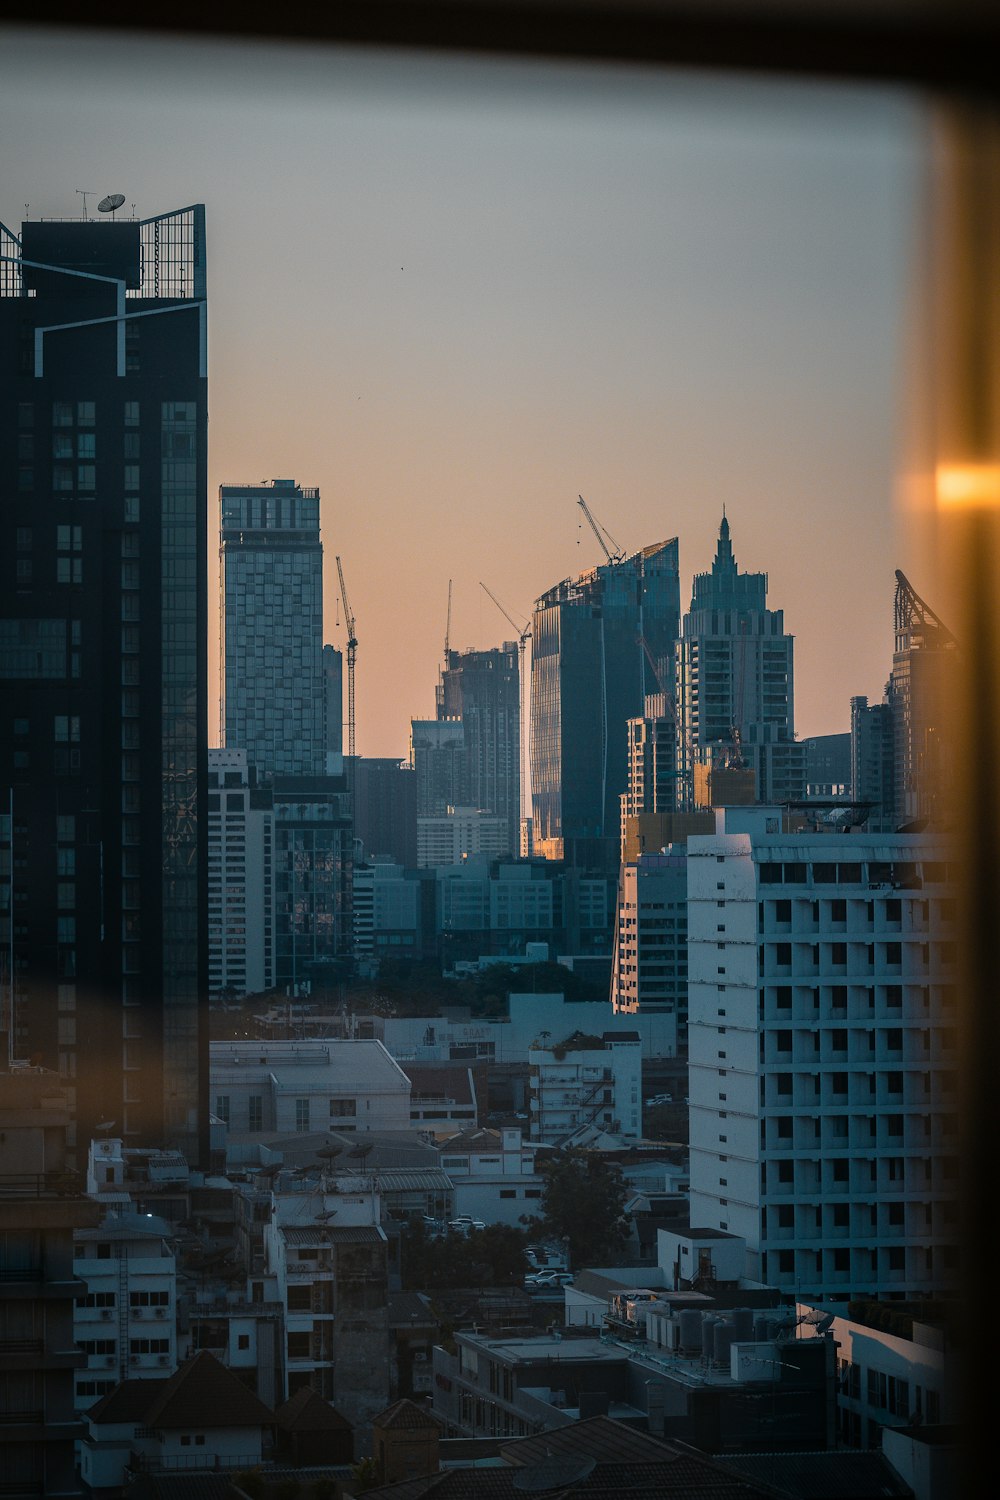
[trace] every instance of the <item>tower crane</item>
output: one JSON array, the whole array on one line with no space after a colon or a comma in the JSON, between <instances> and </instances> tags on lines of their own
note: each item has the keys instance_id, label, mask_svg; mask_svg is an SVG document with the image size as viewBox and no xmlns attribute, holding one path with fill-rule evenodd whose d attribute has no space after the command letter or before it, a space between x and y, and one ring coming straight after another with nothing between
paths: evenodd
<instances>
[{"instance_id":1,"label":"tower crane","mask_svg":"<svg viewBox=\"0 0 1000 1500\"><path fill-rule=\"evenodd\" d=\"M354 614L349 605L341 559L338 554L336 559L347 634L348 702L348 753L352 766L355 755L355 668L357 645Z\"/></svg>"},{"instance_id":2,"label":"tower crane","mask_svg":"<svg viewBox=\"0 0 1000 1500\"><path fill-rule=\"evenodd\" d=\"M619 563L623 560L625 555L624 551L607 530L599 526L581 494L578 498L578 504L582 509L605 555L607 562L612 565ZM614 553L609 549L605 541L605 535L614 547Z\"/></svg>"},{"instance_id":3,"label":"tower crane","mask_svg":"<svg viewBox=\"0 0 1000 1500\"><path fill-rule=\"evenodd\" d=\"M525 713L526 686L524 665L525 661L525 642L531 635L531 619L521 629L484 582L480 581L481 587L518 634L519 664L519 810L522 823L528 817L526 792L527 772L527 723Z\"/></svg>"}]
</instances>

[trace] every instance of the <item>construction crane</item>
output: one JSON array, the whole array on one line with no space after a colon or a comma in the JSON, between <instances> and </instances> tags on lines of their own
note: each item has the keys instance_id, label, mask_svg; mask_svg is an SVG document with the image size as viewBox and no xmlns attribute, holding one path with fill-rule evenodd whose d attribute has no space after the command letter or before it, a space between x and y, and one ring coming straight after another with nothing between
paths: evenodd
<instances>
[{"instance_id":1,"label":"construction crane","mask_svg":"<svg viewBox=\"0 0 1000 1500\"><path fill-rule=\"evenodd\" d=\"M480 581L481 587L518 634L519 664L519 811L522 824L528 816L526 787L527 781L527 723L525 711L526 695L525 662L525 642L531 635L531 624L530 620L521 628L484 582Z\"/></svg>"},{"instance_id":2,"label":"construction crane","mask_svg":"<svg viewBox=\"0 0 1000 1500\"><path fill-rule=\"evenodd\" d=\"M357 644L354 615L349 604L340 555L336 558L347 636L348 702L348 753L352 765L355 755L355 668Z\"/></svg>"},{"instance_id":3,"label":"construction crane","mask_svg":"<svg viewBox=\"0 0 1000 1500\"><path fill-rule=\"evenodd\" d=\"M446 628L444 640L444 663L446 669L448 665L450 642L450 633L452 602L452 580L449 578L448 585L447 612L446 621Z\"/></svg>"},{"instance_id":4,"label":"construction crane","mask_svg":"<svg viewBox=\"0 0 1000 1500\"><path fill-rule=\"evenodd\" d=\"M607 530L599 526L581 494L578 498L578 504L582 509L605 555L607 562L612 565L619 563L623 560L625 555L624 551ZM610 551L604 539L605 535L616 550Z\"/></svg>"}]
</instances>

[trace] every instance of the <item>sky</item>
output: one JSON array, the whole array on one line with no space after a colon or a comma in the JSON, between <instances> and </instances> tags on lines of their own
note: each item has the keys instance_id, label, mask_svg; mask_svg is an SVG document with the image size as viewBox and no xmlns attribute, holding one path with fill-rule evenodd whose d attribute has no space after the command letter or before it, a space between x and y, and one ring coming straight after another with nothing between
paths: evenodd
<instances>
[{"instance_id":1,"label":"sky","mask_svg":"<svg viewBox=\"0 0 1000 1500\"><path fill-rule=\"evenodd\" d=\"M360 755L407 756L410 717L432 717L452 579L451 647L491 647L514 634L480 582L521 622L543 589L604 559L576 501L579 494L626 552L677 535L684 609L694 572L709 568L724 503L740 567L769 572L769 600L795 638L796 730L800 737L847 730L853 693L878 701L891 664L894 569L901 566L921 592L919 546L896 506L906 385L906 318L912 296L926 138L920 107L902 90L741 79L694 72L390 53L369 49L211 42L0 28L0 220L75 215L118 190L140 218L202 201L207 213L209 324L209 588L217 588L218 485L282 477L321 488L327 641L346 644L334 556L340 553L357 632L357 745ZM217 610L209 607L210 723L216 743Z\"/></svg>"}]
</instances>

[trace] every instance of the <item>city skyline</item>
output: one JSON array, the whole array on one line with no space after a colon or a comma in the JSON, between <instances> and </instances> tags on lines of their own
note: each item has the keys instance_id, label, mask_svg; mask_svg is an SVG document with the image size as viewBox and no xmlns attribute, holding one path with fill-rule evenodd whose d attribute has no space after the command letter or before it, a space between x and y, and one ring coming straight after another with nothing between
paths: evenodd
<instances>
[{"instance_id":1,"label":"city skyline","mask_svg":"<svg viewBox=\"0 0 1000 1500\"><path fill-rule=\"evenodd\" d=\"M923 584L915 541L892 517L910 222L916 208L921 142L918 114L905 98L870 88L831 89L525 64L364 55L347 52L81 37L8 30L0 120L11 163L0 219L80 214L82 184L123 190L139 216L204 199L212 266L209 344L213 399L208 488L283 475L322 491L327 640L346 643L333 559L341 554L358 626L358 753L405 757L410 717L430 717L445 630L448 580L453 579L452 646L485 650L510 637L510 627L479 586L482 579L517 619L555 582L603 560L575 502L580 492L626 551L678 536L683 609L692 575L709 565L723 503L739 536L742 566L766 572L796 642L798 736L847 730L853 693L878 701L885 681L893 569L901 565ZM210 727L214 740L218 643L209 625ZM141 131L120 129L141 98ZM218 543L210 507L209 559Z\"/></svg>"}]
</instances>

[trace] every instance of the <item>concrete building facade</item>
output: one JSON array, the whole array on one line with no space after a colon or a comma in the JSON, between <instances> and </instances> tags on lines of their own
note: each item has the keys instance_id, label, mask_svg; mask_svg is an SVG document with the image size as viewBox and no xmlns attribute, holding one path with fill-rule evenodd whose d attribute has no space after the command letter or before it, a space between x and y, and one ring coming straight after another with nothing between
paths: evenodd
<instances>
[{"instance_id":1,"label":"concrete building facade","mask_svg":"<svg viewBox=\"0 0 1000 1500\"><path fill-rule=\"evenodd\" d=\"M903 1298L938 1296L955 1286L958 1146L954 901L948 845L932 835L782 834L777 809L751 808L720 812L720 834L688 841L691 1223L740 1233L747 1240L750 1274L804 1296L840 1301L860 1295Z\"/></svg>"},{"instance_id":2,"label":"concrete building facade","mask_svg":"<svg viewBox=\"0 0 1000 1500\"><path fill-rule=\"evenodd\" d=\"M209 992L231 991L239 995L259 993L275 986L274 814L270 795L251 786L246 750L208 749Z\"/></svg>"}]
</instances>

